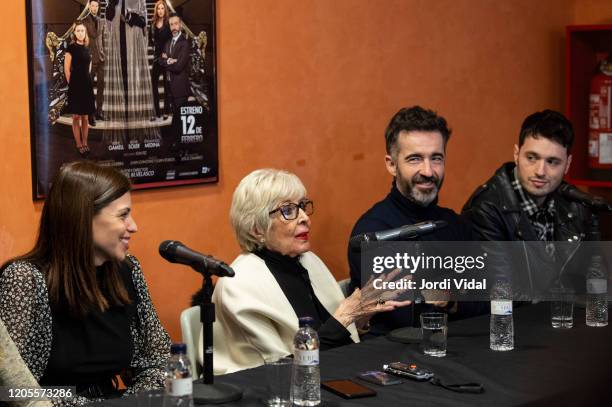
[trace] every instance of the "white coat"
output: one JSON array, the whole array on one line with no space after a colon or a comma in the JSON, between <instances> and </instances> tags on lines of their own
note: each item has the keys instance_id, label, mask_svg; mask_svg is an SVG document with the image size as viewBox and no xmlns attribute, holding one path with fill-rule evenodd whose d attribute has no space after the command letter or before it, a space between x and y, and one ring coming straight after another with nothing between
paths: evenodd
<instances>
[{"instance_id":1,"label":"white coat","mask_svg":"<svg viewBox=\"0 0 612 407\"><path fill-rule=\"evenodd\" d=\"M293 353L292 340L298 328L298 318L281 288L263 260L253 253L240 254L231 265L236 273L234 278L219 278L213 296L216 319L213 327L214 337L214 375L224 374L255 367ZM306 252L300 256L300 263L308 272L315 295L331 316L345 298L335 279L321 259L311 252ZM355 343L360 341L355 325L351 324L347 329ZM198 359L202 364L202 335L200 335L200 343L198 349Z\"/></svg>"}]
</instances>

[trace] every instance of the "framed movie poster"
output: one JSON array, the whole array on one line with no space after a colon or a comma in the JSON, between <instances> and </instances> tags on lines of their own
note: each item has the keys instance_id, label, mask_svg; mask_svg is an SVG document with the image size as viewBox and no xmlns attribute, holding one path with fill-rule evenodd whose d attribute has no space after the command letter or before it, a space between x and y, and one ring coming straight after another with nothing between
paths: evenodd
<instances>
[{"instance_id":1,"label":"framed movie poster","mask_svg":"<svg viewBox=\"0 0 612 407\"><path fill-rule=\"evenodd\" d=\"M215 0L26 0L28 8L28 29L31 133L34 198L42 198L47 194L52 178L63 163L85 159L119 169L131 179L135 189L218 181L218 149L215 56Z\"/></svg>"}]
</instances>

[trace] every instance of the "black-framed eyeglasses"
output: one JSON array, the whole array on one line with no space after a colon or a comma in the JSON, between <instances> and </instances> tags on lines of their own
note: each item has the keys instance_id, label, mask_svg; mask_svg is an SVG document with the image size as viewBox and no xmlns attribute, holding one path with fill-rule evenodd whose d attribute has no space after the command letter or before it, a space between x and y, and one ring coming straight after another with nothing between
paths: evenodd
<instances>
[{"instance_id":1,"label":"black-framed eyeglasses","mask_svg":"<svg viewBox=\"0 0 612 407\"><path fill-rule=\"evenodd\" d=\"M314 205L312 201L308 200L304 200L297 203L290 203L284 204L277 208L269 212L269 216L276 212L280 212L282 216L285 220L294 220L298 217L299 209L303 210L308 217L314 213Z\"/></svg>"}]
</instances>

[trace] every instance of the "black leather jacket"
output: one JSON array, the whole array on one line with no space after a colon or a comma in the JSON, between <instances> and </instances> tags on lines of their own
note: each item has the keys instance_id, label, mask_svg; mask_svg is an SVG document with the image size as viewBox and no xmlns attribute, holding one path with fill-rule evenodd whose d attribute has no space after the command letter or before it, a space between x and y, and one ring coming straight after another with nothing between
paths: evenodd
<instances>
[{"instance_id":1,"label":"black leather jacket","mask_svg":"<svg viewBox=\"0 0 612 407\"><path fill-rule=\"evenodd\" d=\"M491 242L492 245L487 244L487 251L492 254L489 258L492 273L498 276L512 276L514 300L529 300L541 298L553 284L558 284L559 279L563 278L563 284L572 284L578 288L584 286L583 267L570 266L566 267L560 265L565 263L584 264L584 257L576 255L578 246L570 245L556 246L555 255L551 257L547 254L546 246L535 245L523 248L525 255L508 259L507 246L497 246L496 242L513 241L537 241L537 235L526 214L521 209L519 199L512 186L514 163L507 163L501 166L490 179L476 190L466 203L462 211L464 215L472 224L473 232L476 239ZM554 240L560 242L580 242L587 239L590 223L590 212L585 206L569 201L553 192L555 201Z\"/></svg>"},{"instance_id":2,"label":"black leather jacket","mask_svg":"<svg viewBox=\"0 0 612 407\"><path fill-rule=\"evenodd\" d=\"M511 185L514 163L510 162L501 166L488 181L476 189L464 206L462 212L472 224L474 233L480 240L491 241L533 241L537 240L536 234L526 214L521 210L519 200ZM584 241L589 229L590 217L590 211L583 205L569 201L558 195L555 195L556 215L554 223L554 241Z\"/></svg>"}]
</instances>

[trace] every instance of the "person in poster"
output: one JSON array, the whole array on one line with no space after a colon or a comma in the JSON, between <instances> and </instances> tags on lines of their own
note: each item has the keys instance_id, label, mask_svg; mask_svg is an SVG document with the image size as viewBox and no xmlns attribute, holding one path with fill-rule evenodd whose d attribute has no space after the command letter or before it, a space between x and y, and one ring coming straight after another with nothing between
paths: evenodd
<instances>
[{"instance_id":1,"label":"person in poster","mask_svg":"<svg viewBox=\"0 0 612 407\"><path fill-rule=\"evenodd\" d=\"M87 33L90 40L90 51L92 58L92 64L91 75L92 81L96 78L96 114L88 116L90 125L95 126L96 120L105 120L102 113L103 107L104 85L104 53L103 40L105 28L105 21L101 20L98 15L100 4L98 0L90 0L88 7L89 11L89 15L82 21L87 29Z\"/></svg>"},{"instance_id":2,"label":"person in poster","mask_svg":"<svg viewBox=\"0 0 612 407\"><path fill-rule=\"evenodd\" d=\"M31 57L32 115L39 118L32 128L36 178L34 191L35 197L42 197L48 192L51 175L64 163L73 161L79 157L79 151L75 149L72 128L72 114L67 112L68 86L64 71L64 59L74 28L73 21L87 19L98 4L97 16L102 26L103 34L98 33L104 60L104 87L101 106L104 119L89 127L88 146L91 150L87 158L102 165L117 168L130 177L136 188L142 188L216 181L218 172L214 16L215 0L187 0L176 2L178 10L167 0L161 3L159 14L168 16L177 11L184 19L180 23L183 38L187 43L187 66L181 76L188 78L183 91L187 95L185 103L173 119L157 120L151 75L156 51L150 40L157 0L93 0L77 2L62 0L28 0L30 15L35 19L30 38L32 49ZM162 116L170 116L170 92L166 74L166 86L159 85L159 106ZM92 82L95 95L99 80L94 74ZM166 44L161 40L159 45L160 59ZM165 22L168 38L172 38L169 22ZM160 71L166 69L159 64Z\"/></svg>"},{"instance_id":3,"label":"person in poster","mask_svg":"<svg viewBox=\"0 0 612 407\"><path fill-rule=\"evenodd\" d=\"M160 63L167 70L169 85L169 98L173 113L173 122L179 116L178 111L181 106L187 103L190 92L189 74L190 70L190 46L189 41L182 35L182 22L181 18L178 14L174 13L170 15L169 21L172 34L172 39L166 43Z\"/></svg>"},{"instance_id":4,"label":"person in poster","mask_svg":"<svg viewBox=\"0 0 612 407\"><path fill-rule=\"evenodd\" d=\"M89 152L88 139L88 116L94 114L95 110L93 88L90 75L91 59L90 53L88 48L89 40L86 28L82 21L75 23L74 32L74 41L67 47L64 62L64 71L66 79L68 83L67 112L72 114L72 130L75 141L80 154L84 155Z\"/></svg>"},{"instance_id":5,"label":"person in poster","mask_svg":"<svg viewBox=\"0 0 612 407\"><path fill-rule=\"evenodd\" d=\"M159 78L162 74L162 81L166 94L164 109L164 121L167 117L168 108L167 87L167 74L161 63L161 59L164 48L167 42L172 39L172 35L169 23L169 13L164 0L158 0L155 5L153 21L150 27L150 35L154 48L153 63L151 77L154 102L155 114L151 119L153 122L162 116L160 107L159 84Z\"/></svg>"},{"instance_id":6,"label":"person in poster","mask_svg":"<svg viewBox=\"0 0 612 407\"><path fill-rule=\"evenodd\" d=\"M105 132L106 143L123 143L128 130L138 129L134 135L140 139L145 139L159 138L159 128L149 126L149 120L154 111L151 78L149 69L145 31L147 23L147 13L145 0L109 0L106 10L106 18L109 22L109 33L106 53L107 57L107 65L105 83L106 89L104 99L105 111L111 124L110 131Z\"/></svg>"}]
</instances>

